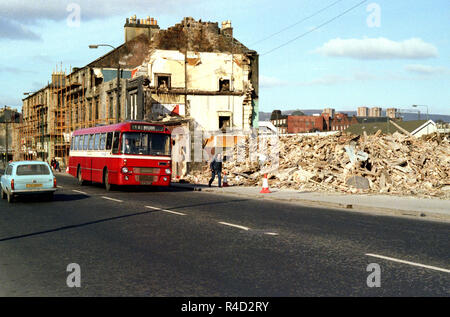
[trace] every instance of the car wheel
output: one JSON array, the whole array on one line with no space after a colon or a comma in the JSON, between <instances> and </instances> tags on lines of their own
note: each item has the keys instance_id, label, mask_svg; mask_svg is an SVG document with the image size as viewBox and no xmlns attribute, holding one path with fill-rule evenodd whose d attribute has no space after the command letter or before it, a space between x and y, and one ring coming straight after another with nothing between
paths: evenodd
<instances>
[{"instance_id":1,"label":"car wheel","mask_svg":"<svg viewBox=\"0 0 450 317\"><path fill-rule=\"evenodd\" d=\"M6 196L7 194L7 199L8 203L12 203L14 201L14 197L12 193L7 193Z\"/></svg>"},{"instance_id":2,"label":"car wheel","mask_svg":"<svg viewBox=\"0 0 450 317\"><path fill-rule=\"evenodd\" d=\"M1 199L6 199L6 195L2 188L0 188L0 191Z\"/></svg>"},{"instance_id":3,"label":"car wheel","mask_svg":"<svg viewBox=\"0 0 450 317\"><path fill-rule=\"evenodd\" d=\"M78 185L82 186L83 184L84 186L84 180L82 178L81 169L82 168L78 167L77 174L77 179Z\"/></svg>"}]
</instances>

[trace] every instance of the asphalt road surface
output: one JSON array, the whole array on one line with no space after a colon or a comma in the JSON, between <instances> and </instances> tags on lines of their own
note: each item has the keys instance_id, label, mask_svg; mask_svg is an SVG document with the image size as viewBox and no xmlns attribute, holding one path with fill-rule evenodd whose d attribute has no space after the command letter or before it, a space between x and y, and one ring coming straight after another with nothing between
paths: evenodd
<instances>
[{"instance_id":1,"label":"asphalt road surface","mask_svg":"<svg viewBox=\"0 0 450 317\"><path fill-rule=\"evenodd\" d=\"M228 297L257 296L450 296L450 225L446 223L371 215L332 209L305 207L293 204L262 200L236 198L210 193L188 191L172 188L167 189L131 188L107 192L99 185L78 186L72 177L58 176L59 189L53 202L42 201L38 198L21 198L9 205L5 199L0 202L0 296L223 296ZM68 287L68 282L72 286L79 281L80 287Z\"/></svg>"}]
</instances>

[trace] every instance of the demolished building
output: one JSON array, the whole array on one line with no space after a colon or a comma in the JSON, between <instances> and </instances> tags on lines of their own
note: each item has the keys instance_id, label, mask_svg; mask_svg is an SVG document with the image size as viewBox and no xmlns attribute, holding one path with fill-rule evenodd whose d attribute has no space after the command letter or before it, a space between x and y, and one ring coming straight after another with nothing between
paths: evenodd
<instances>
[{"instance_id":1,"label":"demolished building","mask_svg":"<svg viewBox=\"0 0 450 317\"><path fill-rule=\"evenodd\" d=\"M151 122L163 122L172 129L180 127L192 134L195 129L205 131L216 131L228 129L240 131L258 127L258 54L235 39L230 21L223 22L220 29L218 22L204 22L189 18L165 30L159 27L157 21L151 18L139 19L135 16L127 19L124 27L125 43L82 68L74 68L67 74L62 69L52 75L49 85L23 99L23 111L24 123L20 130L20 141L23 145L16 154L16 160L29 156L46 160L56 157L64 164L68 159L71 133L77 129L128 120L143 120ZM186 157L182 167L175 167L175 173L186 173L190 157ZM191 151L187 149L186 153L190 156Z\"/></svg>"}]
</instances>

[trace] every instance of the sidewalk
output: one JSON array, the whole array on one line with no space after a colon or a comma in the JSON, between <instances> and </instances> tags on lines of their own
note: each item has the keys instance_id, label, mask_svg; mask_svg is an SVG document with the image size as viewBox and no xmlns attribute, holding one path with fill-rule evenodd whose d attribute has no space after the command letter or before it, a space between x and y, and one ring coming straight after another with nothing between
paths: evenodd
<instances>
[{"instance_id":1,"label":"sidewalk","mask_svg":"<svg viewBox=\"0 0 450 317\"><path fill-rule=\"evenodd\" d=\"M218 188L205 185L199 185L179 183L172 183L171 186L220 194L232 195L257 199L267 199L319 207L342 208L350 210L370 212L379 214L401 216L407 216L450 221L450 200L445 200L434 198L422 198L407 196L402 196L366 194L350 194L315 192L305 192L289 189L269 189L273 192L269 194L259 194L261 188L255 187L234 186Z\"/></svg>"}]
</instances>

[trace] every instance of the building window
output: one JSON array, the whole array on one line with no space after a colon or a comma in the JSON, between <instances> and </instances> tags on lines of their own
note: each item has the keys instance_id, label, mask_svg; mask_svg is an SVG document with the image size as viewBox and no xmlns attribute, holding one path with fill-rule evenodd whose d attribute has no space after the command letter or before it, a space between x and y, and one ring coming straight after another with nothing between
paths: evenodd
<instances>
[{"instance_id":1,"label":"building window","mask_svg":"<svg viewBox=\"0 0 450 317\"><path fill-rule=\"evenodd\" d=\"M171 76L167 74L160 74L158 75L157 76L157 89L162 90L166 90L170 89L171 85Z\"/></svg>"},{"instance_id":2,"label":"building window","mask_svg":"<svg viewBox=\"0 0 450 317\"><path fill-rule=\"evenodd\" d=\"M107 118L112 119L114 115L114 98L113 94L109 94L109 112L108 116L110 116Z\"/></svg>"},{"instance_id":3,"label":"building window","mask_svg":"<svg viewBox=\"0 0 450 317\"><path fill-rule=\"evenodd\" d=\"M230 91L230 80L228 79L219 79L219 91L223 92L228 91Z\"/></svg>"},{"instance_id":4,"label":"building window","mask_svg":"<svg viewBox=\"0 0 450 317\"><path fill-rule=\"evenodd\" d=\"M222 130L226 130L224 129L230 128L230 116L219 116L219 129Z\"/></svg>"},{"instance_id":5,"label":"building window","mask_svg":"<svg viewBox=\"0 0 450 317\"><path fill-rule=\"evenodd\" d=\"M130 104L131 102L130 109L131 112L130 115L131 120L137 120L137 109L138 107L137 102L137 98L138 94L137 91L134 91L130 93Z\"/></svg>"},{"instance_id":6,"label":"building window","mask_svg":"<svg viewBox=\"0 0 450 317\"><path fill-rule=\"evenodd\" d=\"M94 112L95 120L98 120L99 118L99 100L97 97L95 100L95 107Z\"/></svg>"}]
</instances>

